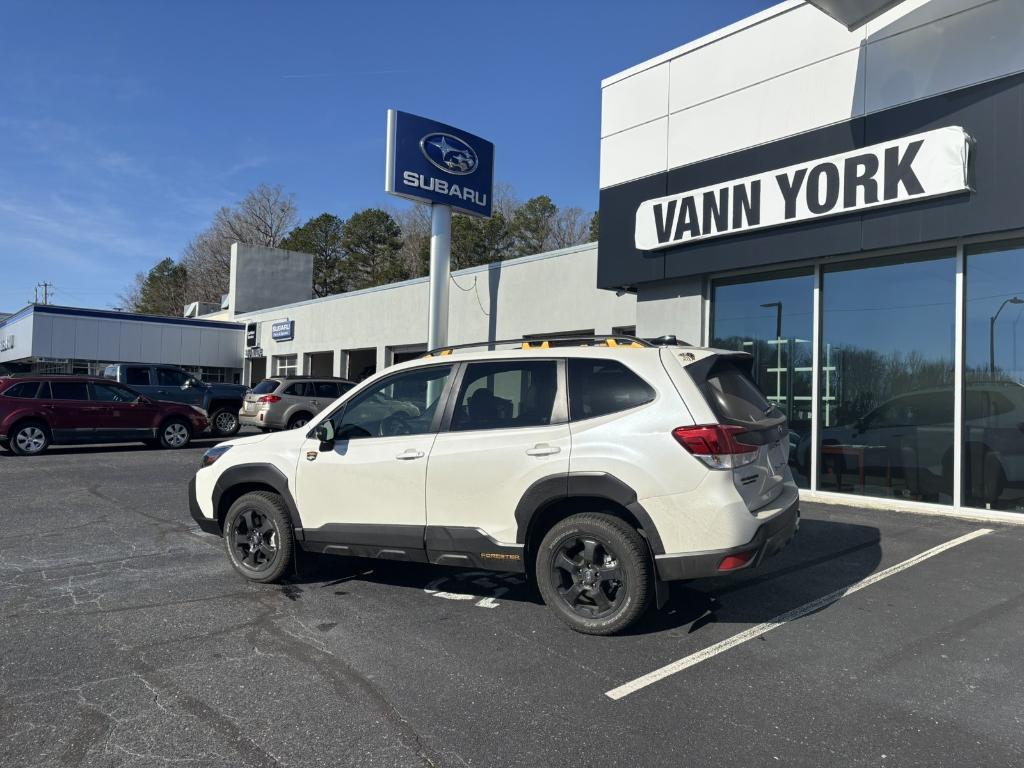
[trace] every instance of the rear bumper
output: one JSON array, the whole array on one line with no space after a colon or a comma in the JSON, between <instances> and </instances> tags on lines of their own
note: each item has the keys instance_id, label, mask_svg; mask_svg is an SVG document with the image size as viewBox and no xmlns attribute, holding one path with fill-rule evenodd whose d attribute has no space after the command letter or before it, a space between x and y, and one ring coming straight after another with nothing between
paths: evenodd
<instances>
[{"instance_id":1,"label":"rear bumper","mask_svg":"<svg viewBox=\"0 0 1024 768\"><path fill-rule=\"evenodd\" d=\"M243 409L239 414L239 421L242 426L252 427L264 429L269 428L276 428L276 425L270 420L268 412L263 413L263 420L260 419L260 412L252 414L246 414Z\"/></svg>"},{"instance_id":2,"label":"rear bumper","mask_svg":"<svg viewBox=\"0 0 1024 768\"><path fill-rule=\"evenodd\" d=\"M661 555L655 558L658 577L664 581L686 580L726 575L756 567L766 558L776 554L789 544L796 532L799 524L799 498L795 494L793 500L781 511L760 526L751 540L745 544L727 549L692 553ZM723 571L717 570L724 557L752 551L753 555L743 567Z\"/></svg>"},{"instance_id":3,"label":"rear bumper","mask_svg":"<svg viewBox=\"0 0 1024 768\"><path fill-rule=\"evenodd\" d=\"M192 518L204 532L220 536L222 533L220 525L217 520L206 517L203 513L198 502L196 490L196 480L194 476L189 483L188 491L189 497L189 511Z\"/></svg>"}]
</instances>

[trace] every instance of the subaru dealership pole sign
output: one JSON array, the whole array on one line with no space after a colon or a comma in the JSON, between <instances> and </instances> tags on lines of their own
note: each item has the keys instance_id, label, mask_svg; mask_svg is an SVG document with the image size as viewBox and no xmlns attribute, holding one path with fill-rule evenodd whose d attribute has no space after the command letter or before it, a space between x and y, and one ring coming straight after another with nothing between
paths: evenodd
<instances>
[{"instance_id":1,"label":"subaru dealership pole sign","mask_svg":"<svg viewBox=\"0 0 1024 768\"><path fill-rule=\"evenodd\" d=\"M428 325L428 348L434 349L447 344L448 308L448 286L450 271L451 232L451 212L453 208L462 213L485 218L491 216L494 150L493 144L474 135L448 125L397 110L389 110L387 117L386 192L431 205L430 302Z\"/></svg>"}]
</instances>

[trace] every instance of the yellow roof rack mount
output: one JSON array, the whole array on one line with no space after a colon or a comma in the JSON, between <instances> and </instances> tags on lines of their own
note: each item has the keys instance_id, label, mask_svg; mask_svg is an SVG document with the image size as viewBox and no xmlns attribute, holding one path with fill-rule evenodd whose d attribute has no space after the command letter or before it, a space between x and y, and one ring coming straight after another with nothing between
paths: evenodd
<instances>
[{"instance_id":1,"label":"yellow roof rack mount","mask_svg":"<svg viewBox=\"0 0 1024 768\"><path fill-rule=\"evenodd\" d=\"M678 341L675 336L664 336L654 339L643 339L633 336L619 334L609 335L581 335L564 336L554 335L547 337L539 336L500 340L492 340L454 345L448 345L428 351L421 357L447 356L458 350L465 350L484 347L489 350L495 350L499 348L518 348L522 350L537 349L548 349L566 346L600 346L612 348L647 348L663 346L691 346L683 342Z\"/></svg>"}]
</instances>

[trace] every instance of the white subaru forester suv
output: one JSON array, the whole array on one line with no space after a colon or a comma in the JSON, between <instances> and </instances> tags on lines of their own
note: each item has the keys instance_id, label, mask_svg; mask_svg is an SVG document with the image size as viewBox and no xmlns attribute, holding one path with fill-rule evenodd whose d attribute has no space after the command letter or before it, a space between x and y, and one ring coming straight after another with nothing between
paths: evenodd
<instances>
[{"instance_id":1,"label":"white subaru forester suv","mask_svg":"<svg viewBox=\"0 0 1024 768\"><path fill-rule=\"evenodd\" d=\"M798 492L789 469L786 419L751 381L749 355L620 337L588 337L477 351L449 348L388 369L359 385L321 413L316 423L293 431L228 440L209 450L190 486L190 514L204 531L222 536L233 567L248 580L273 583L287 573L298 551L521 572L535 579L543 599L572 629L591 634L611 634L631 625L653 602L664 603L667 581L710 577L753 567L788 544L799 524Z\"/></svg>"}]
</instances>

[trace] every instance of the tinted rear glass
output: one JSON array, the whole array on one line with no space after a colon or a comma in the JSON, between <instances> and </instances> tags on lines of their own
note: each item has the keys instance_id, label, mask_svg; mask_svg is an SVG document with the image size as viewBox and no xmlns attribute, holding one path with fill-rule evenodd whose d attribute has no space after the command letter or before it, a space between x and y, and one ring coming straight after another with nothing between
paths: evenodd
<instances>
[{"instance_id":1,"label":"tinted rear glass","mask_svg":"<svg viewBox=\"0 0 1024 768\"><path fill-rule=\"evenodd\" d=\"M144 386L150 385L150 369L147 367L132 367L130 366L125 369L125 383L129 385Z\"/></svg>"},{"instance_id":2,"label":"tinted rear glass","mask_svg":"<svg viewBox=\"0 0 1024 768\"><path fill-rule=\"evenodd\" d=\"M574 421L591 418L630 409L652 401L655 397L655 390L636 374L618 361L599 359L583 359L573 358L568 360L568 380L570 403L570 419Z\"/></svg>"},{"instance_id":3,"label":"tinted rear glass","mask_svg":"<svg viewBox=\"0 0 1024 768\"><path fill-rule=\"evenodd\" d=\"M334 382L315 382L315 388L316 396L322 398L336 398L340 395L338 384Z\"/></svg>"},{"instance_id":4,"label":"tinted rear glass","mask_svg":"<svg viewBox=\"0 0 1024 768\"><path fill-rule=\"evenodd\" d=\"M51 384L52 395L53 399L62 400L88 400L87 387L85 382L52 381Z\"/></svg>"},{"instance_id":5,"label":"tinted rear glass","mask_svg":"<svg viewBox=\"0 0 1024 768\"><path fill-rule=\"evenodd\" d=\"M35 398L39 387L39 382L19 382L4 390L2 394L6 397L28 399Z\"/></svg>"},{"instance_id":6,"label":"tinted rear glass","mask_svg":"<svg viewBox=\"0 0 1024 768\"><path fill-rule=\"evenodd\" d=\"M781 411L767 399L751 378L747 369L741 364L728 359L721 359L715 362L708 374L702 388L712 408L721 419L726 422L745 424L755 424L767 421L776 421L782 417Z\"/></svg>"},{"instance_id":7,"label":"tinted rear glass","mask_svg":"<svg viewBox=\"0 0 1024 768\"><path fill-rule=\"evenodd\" d=\"M275 380L264 380L260 382L251 390L253 394L259 394L259 395L272 393L280 386L280 382Z\"/></svg>"}]
</instances>

